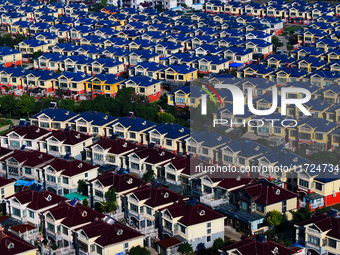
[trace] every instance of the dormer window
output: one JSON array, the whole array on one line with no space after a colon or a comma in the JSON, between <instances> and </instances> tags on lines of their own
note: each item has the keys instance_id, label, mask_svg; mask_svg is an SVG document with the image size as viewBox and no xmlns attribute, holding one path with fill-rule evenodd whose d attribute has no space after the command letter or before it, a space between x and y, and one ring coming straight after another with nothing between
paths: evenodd
<instances>
[{"instance_id":1,"label":"dormer window","mask_svg":"<svg viewBox=\"0 0 340 255\"><path fill-rule=\"evenodd\" d=\"M128 184L132 184L133 183L133 179L131 177L127 182Z\"/></svg>"},{"instance_id":2,"label":"dormer window","mask_svg":"<svg viewBox=\"0 0 340 255\"><path fill-rule=\"evenodd\" d=\"M280 189L277 189L275 193L276 195L280 195Z\"/></svg>"},{"instance_id":3,"label":"dormer window","mask_svg":"<svg viewBox=\"0 0 340 255\"><path fill-rule=\"evenodd\" d=\"M203 210L201 210L199 214L200 216L204 216L205 215L205 211Z\"/></svg>"},{"instance_id":4,"label":"dormer window","mask_svg":"<svg viewBox=\"0 0 340 255\"><path fill-rule=\"evenodd\" d=\"M87 212L85 211L82 212L82 217L86 217L87 216Z\"/></svg>"},{"instance_id":5,"label":"dormer window","mask_svg":"<svg viewBox=\"0 0 340 255\"><path fill-rule=\"evenodd\" d=\"M122 235L123 234L123 230L120 229L117 233L117 235Z\"/></svg>"},{"instance_id":6,"label":"dormer window","mask_svg":"<svg viewBox=\"0 0 340 255\"><path fill-rule=\"evenodd\" d=\"M164 195L164 198L168 198L169 197L169 193L167 191Z\"/></svg>"},{"instance_id":7,"label":"dormer window","mask_svg":"<svg viewBox=\"0 0 340 255\"><path fill-rule=\"evenodd\" d=\"M52 200L52 196L50 195L47 196L47 201L51 201Z\"/></svg>"},{"instance_id":8,"label":"dormer window","mask_svg":"<svg viewBox=\"0 0 340 255\"><path fill-rule=\"evenodd\" d=\"M14 244L12 243L11 242L8 246L8 249L14 248Z\"/></svg>"},{"instance_id":9,"label":"dormer window","mask_svg":"<svg viewBox=\"0 0 340 255\"><path fill-rule=\"evenodd\" d=\"M78 166L78 168L81 168L83 165L81 162Z\"/></svg>"}]
</instances>

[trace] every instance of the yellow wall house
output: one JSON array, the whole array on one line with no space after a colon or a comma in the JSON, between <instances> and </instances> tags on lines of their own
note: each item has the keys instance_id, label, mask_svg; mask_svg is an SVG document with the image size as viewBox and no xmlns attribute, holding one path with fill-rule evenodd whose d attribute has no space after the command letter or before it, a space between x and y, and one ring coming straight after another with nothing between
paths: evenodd
<instances>
[{"instance_id":1,"label":"yellow wall house","mask_svg":"<svg viewBox=\"0 0 340 255\"><path fill-rule=\"evenodd\" d=\"M15 181L13 180L8 179L1 177L0 178L0 192L1 198L2 200L14 194L15 193L14 189L14 185Z\"/></svg>"},{"instance_id":2,"label":"yellow wall house","mask_svg":"<svg viewBox=\"0 0 340 255\"><path fill-rule=\"evenodd\" d=\"M100 95L104 95L107 97L114 97L114 95L118 92L118 88L119 84L125 81L125 79L118 76L114 74L98 74L93 77L86 82L87 90L92 92L92 96Z\"/></svg>"},{"instance_id":3,"label":"yellow wall house","mask_svg":"<svg viewBox=\"0 0 340 255\"><path fill-rule=\"evenodd\" d=\"M28 22L17 22L19 23L14 23L9 26L8 29L9 30L8 32L15 35L17 34L26 35L29 33L29 26L32 24Z\"/></svg>"},{"instance_id":4,"label":"yellow wall house","mask_svg":"<svg viewBox=\"0 0 340 255\"><path fill-rule=\"evenodd\" d=\"M168 105L173 105L179 107L184 107L188 106L197 107L200 103L201 99L201 95L205 92L198 87L192 86L183 86L167 94L168 100Z\"/></svg>"},{"instance_id":5,"label":"yellow wall house","mask_svg":"<svg viewBox=\"0 0 340 255\"><path fill-rule=\"evenodd\" d=\"M27 39L16 45L15 44L15 49L19 50L20 52L28 54L32 54L39 51L45 52L48 50L49 44L38 40Z\"/></svg>"},{"instance_id":6,"label":"yellow wall house","mask_svg":"<svg viewBox=\"0 0 340 255\"><path fill-rule=\"evenodd\" d=\"M143 75L154 79L159 79L161 71L166 68L164 65L153 62L142 62L132 67L129 71L131 76L139 75Z\"/></svg>"},{"instance_id":7,"label":"yellow wall house","mask_svg":"<svg viewBox=\"0 0 340 255\"><path fill-rule=\"evenodd\" d=\"M191 81L197 79L198 74L198 70L194 68L184 65L169 65L161 74L161 79L167 81L175 81L182 82Z\"/></svg>"},{"instance_id":8,"label":"yellow wall house","mask_svg":"<svg viewBox=\"0 0 340 255\"><path fill-rule=\"evenodd\" d=\"M91 252L100 251L100 254L106 255L113 254L127 254L132 247L139 246L144 247L144 235L131 228L126 226L119 222L107 216L103 220L99 221L95 221L89 224L82 227L78 231L79 247L81 252L86 254Z\"/></svg>"},{"instance_id":9,"label":"yellow wall house","mask_svg":"<svg viewBox=\"0 0 340 255\"><path fill-rule=\"evenodd\" d=\"M207 248L212 247L215 239L224 237L224 222L225 216L203 205L199 204L191 205L187 202L182 202L170 206L161 211L162 216L163 236L166 235L171 237L178 235L192 245L193 249L197 249L202 244Z\"/></svg>"}]
</instances>

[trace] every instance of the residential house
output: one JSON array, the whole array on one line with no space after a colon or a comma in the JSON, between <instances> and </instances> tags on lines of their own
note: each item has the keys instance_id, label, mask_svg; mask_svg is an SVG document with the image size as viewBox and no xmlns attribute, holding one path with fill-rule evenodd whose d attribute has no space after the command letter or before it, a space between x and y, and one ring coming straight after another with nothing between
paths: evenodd
<instances>
[{"instance_id":1,"label":"residential house","mask_svg":"<svg viewBox=\"0 0 340 255\"><path fill-rule=\"evenodd\" d=\"M161 211L162 229L162 235L165 237L178 237L178 239L184 240L190 244L195 250L201 247L209 248L212 247L214 241L218 238L223 238L224 234L224 221L225 217L221 214L201 204L193 204L186 201L183 201L167 207Z\"/></svg>"},{"instance_id":2,"label":"residential house","mask_svg":"<svg viewBox=\"0 0 340 255\"><path fill-rule=\"evenodd\" d=\"M39 150L39 140L45 137L50 134L49 130L35 126L15 126L15 127L0 136L2 147L19 150L20 148L24 149L25 148L32 150Z\"/></svg>"},{"instance_id":3,"label":"residential house","mask_svg":"<svg viewBox=\"0 0 340 255\"><path fill-rule=\"evenodd\" d=\"M123 86L126 87L131 87L135 89L135 93L146 98L151 102L153 102L159 100L161 95L161 81L150 78L146 76L132 76L127 80L125 81Z\"/></svg>"},{"instance_id":4,"label":"residential house","mask_svg":"<svg viewBox=\"0 0 340 255\"><path fill-rule=\"evenodd\" d=\"M41 213L56 206L60 203L67 200L67 199L56 194L46 191L37 191L29 189L19 192L7 198L8 202L8 209L10 216L22 223L26 223L31 222L34 226L38 227L41 223L40 213Z\"/></svg>"},{"instance_id":5,"label":"residential house","mask_svg":"<svg viewBox=\"0 0 340 255\"><path fill-rule=\"evenodd\" d=\"M43 174L44 182L47 190L55 194L61 195L65 195L70 193L77 192L78 185L78 181L83 180L87 181L95 178L98 174L97 167L82 161L78 160L74 160L68 161L64 159L54 158L53 160L44 164L40 168Z\"/></svg>"}]
</instances>

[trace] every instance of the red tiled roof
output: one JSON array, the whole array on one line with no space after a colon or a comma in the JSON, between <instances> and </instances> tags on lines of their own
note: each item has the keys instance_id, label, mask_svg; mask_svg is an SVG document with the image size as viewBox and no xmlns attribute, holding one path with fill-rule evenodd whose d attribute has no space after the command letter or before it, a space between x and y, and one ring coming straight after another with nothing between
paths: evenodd
<instances>
[{"instance_id":1,"label":"red tiled roof","mask_svg":"<svg viewBox=\"0 0 340 255\"><path fill-rule=\"evenodd\" d=\"M0 178L0 187L2 187L11 183L12 183L16 182L13 180L1 177Z\"/></svg>"},{"instance_id":2,"label":"red tiled roof","mask_svg":"<svg viewBox=\"0 0 340 255\"><path fill-rule=\"evenodd\" d=\"M340 218L327 216L326 214L320 214L316 216L296 224L297 225L302 227L303 226L311 224L315 224L320 230L324 232L329 231L326 236L332 237L338 239L340 239Z\"/></svg>"},{"instance_id":3,"label":"red tiled roof","mask_svg":"<svg viewBox=\"0 0 340 255\"><path fill-rule=\"evenodd\" d=\"M145 147L141 147L135 151L134 152L139 158L144 159L146 163L155 164L163 162L171 159L176 157L176 155L168 151L158 148L151 148Z\"/></svg>"},{"instance_id":4,"label":"red tiled roof","mask_svg":"<svg viewBox=\"0 0 340 255\"><path fill-rule=\"evenodd\" d=\"M105 187L111 186L115 188L117 192L123 192L131 189L140 187L146 184L146 182L141 179L138 178L128 174L125 174L119 175L115 173L111 172L107 172L102 175L90 181L93 183L97 180Z\"/></svg>"},{"instance_id":5,"label":"red tiled roof","mask_svg":"<svg viewBox=\"0 0 340 255\"><path fill-rule=\"evenodd\" d=\"M27 242L13 234L8 231L4 231L2 236L0 238L0 254L3 255L9 255L25 253L26 252L35 250L38 249ZM13 248L8 248L11 243L13 244Z\"/></svg>"},{"instance_id":6,"label":"red tiled roof","mask_svg":"<svg viewBox=\"0 0 340 255\"><path fill-rule=\"evenodd\" d=\"M25 204L28 203L27 208L34 209L32 210L37 210L45 208L50 206L59 204L60 202L69 200L65 198L51 192L47 191L41 191L39 192L28 189L29 190L24 190L13 195L9 197L7 199L15 197L21 204ZM51 199L49 201L48 199L49 195Z\"/></svg>"},{"instance_id":7,"label":"red tiled roof","mask_svg":"<svg viewBox=\"0 0 340 255\"><path fill-rule=\"evenodd\" d=\"M227 173L226 178L220 179L212 179L212 181L216 182L220 181L220 182L217 186L227 189L231 189L239 187L252 182L253 180L253 179L241 173L233 172L228 172L228 175Z\"/></svg>"},{"instance_id":8,"label":"red tiled roof","mask_svg":"<svg viewBox=\"0 0 340 255\"><path fill-rule=\"evenodd\" d=\"M41 152L37 151L24 151L19 150L15 151L1 160L9 160L7 159L13 158L20 163L24 163L25 166L35 167L42 164L54 159L54 156Z\"/></svg>"},{"instance_id":9,"label":"red tiled roof","mask_svg":"<svg viewBox=\"0 0 340 255\"><path fill-rule=\"evenodd\" d=\"M20 137L24 137L26 139L34 140L42 137L48 134L50 131L46 129L35 126L31 125L33 126L17 126L13 128L4 134L3 136L5 136L12 132L14 132L20 136Z\"/></svg>"},{"instance_id":10,"label":"red tiled roof","mask_svg":"<svg viewBox=\"0 0 340 255\"><path fill-rule=\"evenodd\" d=\"M181 202L170 206L166 208L174 218L178 217L182 217L178 221L185 225L189 226L210 221L221 218L225 217L221 214L201 204L191 205L187 202Z\"/></svg>"},{"instance_id":11,"label":"red tiled roof","mask_svg":"<svg viewBox=\"0 0 340 255\"><path fill-rule=\"evenodd\" d=\"M183 242L173 237L168 237L170 238L167 238L157 242L158 244L159 245L166 249L168 248L179 244Z\"/></svg>"},{"instance_id":12,"label":"red tiled roof","mask_svg":"<svg viewBox=\"0 0 340 255\"><path fill-rule=\"evenodd\" d=\"M58 172L62 171L61 175L70 176L74 176L78 174L83 173L96 168L96 167L92 165L82 161L76 159L71 161L63 160L65 159L56 158L55 159L44 166L44 167L49 166L51 166L54 170Z\"/></svg>"},{"instance_id":13,"label":"red tiled roof","mask_svg":"<svg viewBox=\"0 0 340 255\"><path fill-rule=\"evenodd\" d=\"M236 190L235 192L241 192L239 193L245 192L252 198L254 198L256 202L260 203L263 205L268 205L277 203L286 200L299 196L295 193L268 182L255 182L250 184L249 184L244 187L241 188Z\"/></svg>"},{"instance_id":14,"label":"red tiled roof","mask_svg":"<svg viewBox=\"0 0 340 255\"><path fill-rule=\"evenodd\" d=\"M14 151L13 150L2 147L0 147L0 158L5 156L10 153Z\"/></svg>"},{"instance_id":15,"label":"red tiled roof","mask_svg":"<svg viewBox=\"0 0 340 255\"><path fill-rule=\"evenodd\" d=\"M146 200L145 204L148 205L153 208L171 203L177 202L187 198L179 194L169 190L163 187L156 188L149 186L144 186L134 191L133 194L140 200Z\"/></svg>"},{"instance_id":16,"label":"red tiled roof","mask_svg":"<svg viewBox=\"0 0 340 255\"><path fill-rule=\"evenodd\" d=\"M59 142L60 141L64 143L62 144L73 145L86 141L86 140L91 138L91 136L79 132L74 130L67 131L63 130L54 130L50 135L43 139L46 140L52 137L56 138Z\"/></svg>"},{"instance_id":17,"label":"red tiled roof","mask_svg":"<svg viewBox=\"0 0 340 255\"><path fill-rule=\"evenodd\" d=\"M270 241L262 243L256 241L250 238L248 238L227 246L220 249L220 250L227 251L231 250L236 249L239 251L240 255L256 254L259 255L273 255L273 252L276 247L278 250L277 254L284 255L291 255L295 253L296 252L279 244Z\"/></svg>"},{"instance_id":18,"label":"red tiled roof","mask_svg":"<svg viewBox=\"0 0 340 255\"><path fill-rule=\"evenodd\" d=\"M191 158L180 156L176 156L176 157L171 160L171 161L164 164L165 165L170 163L175 167L177 171L181 171L182 174L185 174L189 176L198 174L200 173L195 170L195 167L201 165L199 164L203 164L203 166L211 166L213 165L198 158ZM203 172L201 172L201 175L206 174Z\"/></svg>"},{"instance_id":19,"label":"red tiled roof","mask_svg":"<svg viewBox=\"0 0 340 255\"><path fill-rule=\"evenodd\" d=\"M125 153L135 149L139 146L135 144L128 141L126 141L122 139L115 139L117 140L112 139L102 138L97 142L89 146L88 147L88 148L92 148L97 145L98 145L104 149L105 150L109 149L108 152L117 155Z\"/></svg>"},{"instance_id":20,"label":"red tiled roof","mask_svg":"<svg viewBox=\"0 0 340 255\"><path fill-rule=\"evenodd\" d=\"M81 225L92 222L96 219L101 219L105 217L105 215L82 205L72 206L71 205L67 207L67 215L66 217L61 223L69 227L73 227ZM52 213L52 210L49 211ZM83 213L86 212L85 214Z\"/></svg>"},{"instance_id":21,"label":"red tiled roof","mask_svg":"<svg viewBox=\"0 0 340 255\"><path fill-rule=\"evenodd\" d=\"M11 230L18 233L23 233L29 231L33 229L35 229L37 228L33 226L28 224L20 224L22 225L18 225L10 227Z\"/></svg>"},{"instance_id":22,"label":"red tiled roof","mask_svg":"<svg viewBox=\"0 0 340 255\"><path fill-rule=\"evenodd\" d=\"M78 229L84 231L86 235L90 238L99 237L94 241L103 247L122 242L126 242L132 239L143 236L142 234L118 222L114 222L113 224L109 224L101 220L93 222ZM123 231L119 233L119 230Z\"/></svg>"}]
</instances>

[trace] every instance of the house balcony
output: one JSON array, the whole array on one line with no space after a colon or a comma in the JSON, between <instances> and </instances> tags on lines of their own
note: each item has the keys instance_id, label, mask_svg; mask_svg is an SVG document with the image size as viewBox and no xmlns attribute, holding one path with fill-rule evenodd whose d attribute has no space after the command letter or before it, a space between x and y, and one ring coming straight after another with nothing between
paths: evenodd
<instances>
[{"instance_id":1,"label":"house balcony","mask_svg":"<svg viewBox=\"0 0 340 255\"><path fill-rule=\"evenodd\" d=\"M200 197L200 201L201 203L206 205L212 208L215 208L224 204L230 203L228 198L215 198L213 193L210 194L204 195Z\"/></svg>"},{"instance_id":2,"label":"house balcony","mask_svg":"<svg viewBox=\"0 0 340 255\"><path fill-rule=\"evenodd\" d=\"M58 157L62 154L60 152L54 151L48 151L47 153L54 156Z\"/></svg>"}]
</instances>

